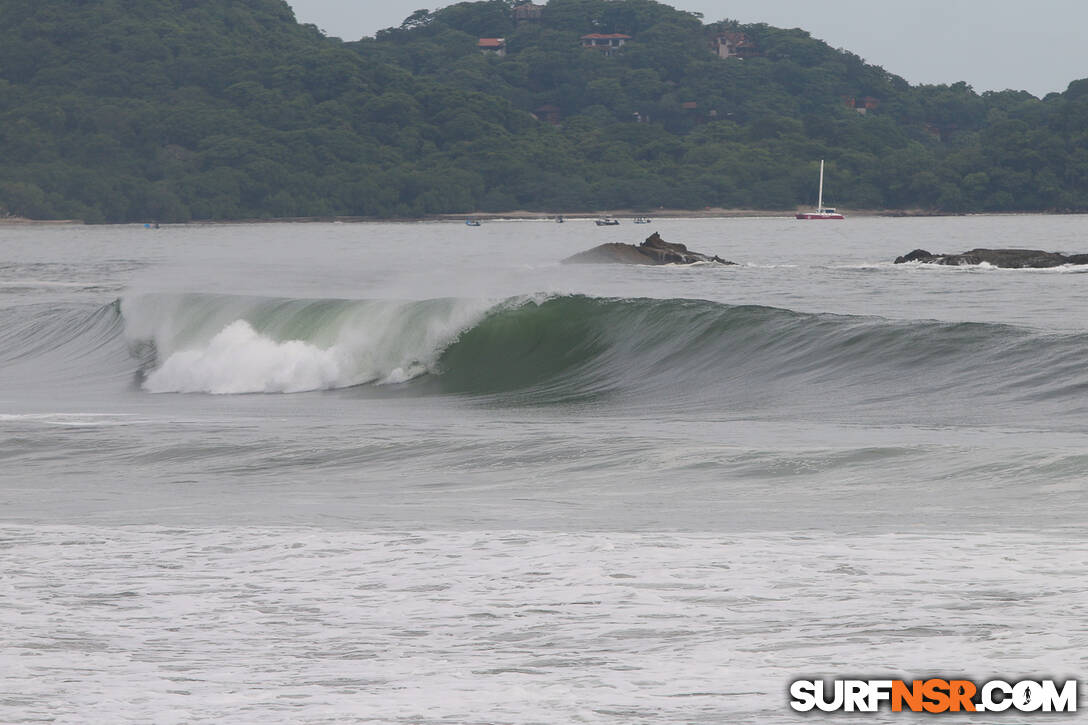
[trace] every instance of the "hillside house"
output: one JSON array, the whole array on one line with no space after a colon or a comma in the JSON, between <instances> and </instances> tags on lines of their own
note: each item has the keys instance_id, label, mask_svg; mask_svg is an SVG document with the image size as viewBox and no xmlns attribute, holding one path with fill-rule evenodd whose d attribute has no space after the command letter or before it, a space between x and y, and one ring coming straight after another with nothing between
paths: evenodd
<instances>
[{"instance_id":1,"label":"hillside house","mask_svg":"<svg viewBox=\"0 0 1088 725\"><path fill-rule=\"evenodd\" d=\"M856 98L852 97L844 96L844 101L847 107L853 109L859 114L864 115L873 110L879 107L880 103L879 99L871 97Z\"/></svg>"},{"instance_id":2,"label":"hillside house","mask_svg":"<svg viewBox=\"0 0 1088 725\"><path fill-rule=\"evenodd\" d=\"M631 40L631 36L620 34L605 34L595 33L582 36L581 43L583 48L593 49L603 53L608 56L614 55L620 51L627 41Z\"/></svg>"},{"instance_id":3,"label":"hillside house","mask_svg":"<svg viewBox=\"0 0 1088 725\"><path fill-rule=\"evenodd\" d=\"M958 131L958 124L941 124L925 123L925 131L937 138L942 142L948 142L952 137L954 133Z\"/></svg>"},{"instance_id":4,"label":"hillside house","mask_svg":"<svg viewBox=\"0 0 1088 725\"><path fill-rule=\"evenodd\" d=\"M561 125L561 108L552 104L547 104L534 110L533 115L539 120L549 124L557 126Z\"/></svg>"},{"instance_id":5,"label":"hillside house","mask_svg":"<svg viewBox=\"0 0 1088 725\"><path fill-rule=\"evenodd\" d=\"M721 58L741 58L752 57L759 54L755 46L745 34L733 30L716 35L711 42L713 51Z\"/></svg>"},{"instance_id":6,"label":"hillside house","mask_svg":"<svg viewBox=\"0 0 1088 725\"><path fill-rule=\"evenodd\" d=\"M711 109L707 110L704 105L702 108L697 101L685 101L680 104L680 109L686 119L690 122L698 124L706 123L717 118L719 114L716 109Z\"/></svg>"},{"instance_id":7,"label":"hillside house","mask_svg":"<svg viewBox=\"0 0 1088 725\"><path fill-rule=\"evenodd\" d=\"M528 23L541 22L543 15L544 6L536 5L531 2L527 2L514 7L512 13L513 19L518 26Z\"/></svg>"},{"instance_id":8,"label":"hillside house","mask_svg":"<svg viewBox=\"0 0 1088 725\"><path fill-rule=\"evenodd\" d=\"M506 43L504 38L479 38L477 46L483 54L493 54L504 58L506 54Z\"/></svg>"}]
</instances>

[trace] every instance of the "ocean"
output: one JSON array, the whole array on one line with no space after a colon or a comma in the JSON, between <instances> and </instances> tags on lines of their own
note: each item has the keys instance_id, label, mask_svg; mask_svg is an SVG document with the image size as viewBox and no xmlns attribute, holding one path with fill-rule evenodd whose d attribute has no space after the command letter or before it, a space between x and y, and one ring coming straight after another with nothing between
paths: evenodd
<instances>
[{"instance_id":1,"label":"ocean","mask_svg":"<svg viewBox=\"0 0 1088 725\"><path fill-rule=\"evenodd\" d=\"M909 219L869 217L822 223L777 218L671 219L601 228L582 220L454 223L132 226L0 225L0 721L7 723L682 723L917 722L933 717L899 713L802 715L789 708L789 682L806 678L1080 679L1088 672L1088 267L1025 270L890 263L913 248L954 253L981 246L1088 252L1088 216L975 216ZM558 260L606 241L638 242L651 233L739 263L680 266L561 265Z\"/></svg>"}]
</instances>

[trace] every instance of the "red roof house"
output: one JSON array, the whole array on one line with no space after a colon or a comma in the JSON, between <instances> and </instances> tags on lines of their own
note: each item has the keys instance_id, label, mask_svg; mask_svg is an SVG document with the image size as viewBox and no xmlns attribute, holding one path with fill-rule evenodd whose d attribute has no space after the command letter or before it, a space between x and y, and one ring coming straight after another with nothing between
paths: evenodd
<instances>
[{"instance_id":1,"label":"red roof house","mask_svg":"<svg viewBox=\"0 0 1088 725\"><path fill-rule=\"evenodd\" d=\"M506 44L504 38L480 38L476 46L484 53L493 53L501 57L506 56Z\"/></svg>"},{"instance_id":2,"label":"red roof house","mask_svg":"<svg viewBox=\"0 0 1088 725\"><path fill-rule=\"evenodd\" d=\"M716 54L723 58L735 57L740 58L751 57L758 54L754 44L745 34L734 31L728 31L718 35L713 39L712 46Z\"/></svg>"}]
</instances>

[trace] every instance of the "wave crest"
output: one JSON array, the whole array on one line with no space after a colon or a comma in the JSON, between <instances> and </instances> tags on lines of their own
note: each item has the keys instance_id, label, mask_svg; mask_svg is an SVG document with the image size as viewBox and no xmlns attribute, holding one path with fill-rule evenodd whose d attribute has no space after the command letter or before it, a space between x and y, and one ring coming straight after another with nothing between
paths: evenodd
<instances>
[{"instance_id":1,"label":"wave crest","mask_svg":"<svg viewBox=\"0 0 1088 725\"><path fill-rule=\"evenodd\" d=\"M380 384L417 395L448 394L494 399L498 405L547 404L592 400L637 407L648 415L682 415L695 410L720 411L721 415L801 416L854 421L885 419L889 411L917 410L918 423L1022 421L1088 414L1088 370L1082 365L1088 334L1049 332L998 324L887 320L882 318L803 313L778 308L728 305L703 300L598 298L578 295L544 295L503 300L441 299L419 301L274 299L216 295L135 295L97 310L31 309L0 331L1 357L37 381L47 374L61 386L136 374L142 389L153 392L288 393Z\"/></svg>"},{"instance_id":2,"label":"wave crest","mask_svg":"<svg viewBox=\"0 0 1088 725\"><path fill-rule=\"evenodd\" d=\"M475 324L494 303L477 300L434 300L419 302L327 300L289 300L207 295L147 295L124 300L122 305L126 334L132 344L150 343L154 352L145 359L144 389L153 392L195 392L218 393L295 392L348 387L369 383L383 384L405 382L434 370L440 353L463 330Z\"/></svg>"}]
</instances>

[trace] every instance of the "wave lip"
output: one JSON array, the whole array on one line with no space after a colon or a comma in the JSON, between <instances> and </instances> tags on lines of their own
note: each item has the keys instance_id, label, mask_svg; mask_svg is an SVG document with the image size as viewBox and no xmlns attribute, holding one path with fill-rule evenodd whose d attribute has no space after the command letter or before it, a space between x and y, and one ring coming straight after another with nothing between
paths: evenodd
<instances>
[{"instance_id":1,"label":"wave lip","mask_svg":"<svg viewBox=\"0 0 1088 725\"><path fill-rule=\"evenodd\" d=\"M458 395L500 405L600 402L637 408L647 415L704 415L775 417L790 416L859 422L898 419L925 425L1012 421L1027 423L1065 414L1074 424L1088 413L1088 369L1082 364L1088 334L1048 332L1001 324L887 320L883 318L803 313L773 307L739 306L694 299L622 299L556 294L503 299L363 300L284 299L202 294L167 295L130 296L104 307L36 305L6 311L0 330L0 361L11 379L60 391L137 376L139 387L153 393L290 393L372 385L416 395Z\"/></svg>"},{"instance_id":2,"label":"wave lip","mask_svg":"<svg viewBox=\"0 0 1088 725\"><path fill-rule=\"evenodd\" d=\"M133 348L151 348L145 355L143 389L156 393L286 393L405 382L435 370L439 354L465 329L474 325L495 303L490 301L442 299L417 302L374 300L302 300L240 297L224 295L145 295L122 300L125 332Z\"/></svg>"},{"instance_id":3,"label":"wave lip","mask_svg":"<svg viewBox=\"0 0 1088 725\"><path fill-rule=\"evenodd\" d=\"M610 403L631 406L649 415L686 415L693 412L764 417L798 416L849 422L895 418L922 425L1010 420L1042 420L1055 415L1082 415L1088 407L1080 392L1088 388L1088 372L1082 361L1088 338L1084 333L1058 334L1000 324L889 320L884 318L805 313L772 307L731 305L692 299L613 299L570 295L553 297L536 304L498 307L457 337L439 357L433 383L441 392L502 397L501 403L558 403L608 399Z\"/></svg>"}]
</instances>

